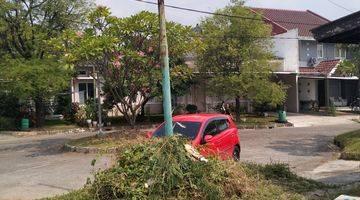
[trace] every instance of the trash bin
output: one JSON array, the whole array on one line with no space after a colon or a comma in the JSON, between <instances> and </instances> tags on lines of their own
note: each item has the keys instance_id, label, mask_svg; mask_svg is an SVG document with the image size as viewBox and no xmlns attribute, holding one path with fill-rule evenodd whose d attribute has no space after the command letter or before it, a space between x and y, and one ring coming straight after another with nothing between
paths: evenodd
<instances>
[{"instance_id":1,"label":"trash bin","mask_svg":"<svg viewBox=\"0 0 360 200\"><path fill-rule=\"evenodd\" d=\"M278 114L278 121L281 123L286 123L287 122L286 115L286 111L279 111Z\"/></svg>"},{"instance_id":2,"label":"trash bin","mask_svg":"<svg viewBox=\"0 0 360 200\"><path fill-rule=\"evenodd\" d=\"M29 119L25 118L21 119L21 130L24 131L28 130L29 128Z\"/></svg>"}]
</instances>

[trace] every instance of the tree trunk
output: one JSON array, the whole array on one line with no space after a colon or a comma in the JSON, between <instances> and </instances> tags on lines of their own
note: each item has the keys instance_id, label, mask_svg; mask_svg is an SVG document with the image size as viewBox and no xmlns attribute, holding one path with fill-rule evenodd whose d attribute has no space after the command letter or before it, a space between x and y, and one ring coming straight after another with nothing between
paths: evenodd
<instances>
[{"instance_id":1,"label":"tree trunk","mask_svg":"<svg viewBox=\"0 0 360 200\"><path fill-rule=\"evenodd\" d=\"M240 111L241 113L240 106L240 98L238 95L235 99L236 105L235 106L236 120L238 123L240 120Z\"/></svg>"},{"instance_id":2,"label":"tree trunk","mask_svg":"<svg viewBox=\"0 0 360 200\"><path fill-rule=\"evenodd\" d=\"M133 130L135 128L136 120L136 116L137 118L136 114L132 113L131 116L128 116L130 125Z\"/></svg>"},{"instance_id":3,"label":"tree trunk","mask_svg":"<svg viewBox=\"0 0 360 200\"><path fill-rule=\"evenodd\" d=\"M148 102L150 99L146 99L141 105L141 109L139 117L142 119L145 117L145 107Z\"/></svg>"},{"instance_id":4,"label":"tree trunk","mask_svg":"<svg viewBox=\"0 0 360 200\"><path fill-rule=\"evenodd\" d=\"M35 103L35 108L36 122L35 126L38 127L42 127L44 125L45 117L45 108L44 99L41 97L37 97L37 99L36 97L34 101Z\"/></svg>"}]
</instances>

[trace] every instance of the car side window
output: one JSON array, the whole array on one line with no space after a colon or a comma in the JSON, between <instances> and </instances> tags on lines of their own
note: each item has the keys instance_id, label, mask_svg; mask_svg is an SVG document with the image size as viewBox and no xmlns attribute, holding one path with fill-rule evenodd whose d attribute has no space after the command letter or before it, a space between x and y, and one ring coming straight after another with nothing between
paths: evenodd
<instances>
[{"instance_id":1,"label":"car side window","mask_svg":"<svg viewBox=\"0 0 360 200\"><path fill-rule=\"evenodd\" d=\"M210 135L214 136L228 129L229 127L229 122L225 119L221 119L219 120L215 120L209 123L206 128L204 134Z\"/></svg>"},{"instance_id":2,"label":"car side window","mask_svg":"<svg viewBox=\"0 0 360 200\"><path fill-rule=\"evenodd\" d=\"M205 129L204 135L210 135L214 136L218 133L217 124L217 120L213 120L215 121L211 121L207 126Z\"/></svg>"},{"instance_id":3,"label":"car side window","mask_svg":"<svg viewBox=\"0 0 360 200\"><path fill-rule=\"evenodd\" d=\"M222 120L218 120L218 129L219 133L228 129L229 128L229 124L228 120L224 119L220 119Z\"/></svg>"}]
</instances>

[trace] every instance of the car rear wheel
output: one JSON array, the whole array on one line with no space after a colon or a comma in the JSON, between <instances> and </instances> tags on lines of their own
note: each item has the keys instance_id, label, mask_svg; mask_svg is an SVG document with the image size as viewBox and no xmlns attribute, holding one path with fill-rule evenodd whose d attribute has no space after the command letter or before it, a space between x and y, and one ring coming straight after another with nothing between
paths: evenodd
<instances>
[{"instance_id":1,"label":"car rear wheel","mask_svg":"<svg viewBox=\"0 0 360 200\"><path fill-rule=\"evenodd\" d=\"M234 148L233 153L233 158L237 163L240 159L240 153L241 151L240 146L236 145Z\"/></svg>"}]
</instances>

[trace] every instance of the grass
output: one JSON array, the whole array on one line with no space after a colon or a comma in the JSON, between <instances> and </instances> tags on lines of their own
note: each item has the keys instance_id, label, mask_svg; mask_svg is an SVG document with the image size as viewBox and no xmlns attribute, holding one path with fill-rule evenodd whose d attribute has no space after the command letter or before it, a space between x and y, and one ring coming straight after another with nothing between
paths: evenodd
<instances>
[{"instance_id":1,"label":"grass","mask_svg":"<svg viewBox=\"0 0 360 200\"><path fill-rule=\"evenodd\" d=\"M339 135L335 137L334 142L334 143L342 149L341 157L342 159L353 160L360 160L360 130L355 130L357 131L354 131Z\"/></svg>"},{"instance_id":2,"label":"grass","mask_svg":"<svg viewBox=\"0 0 360 200\"><path fill-rule=\"evenodd\" d=\"M142 117L140 116L137 117L136 122L139 124L146 124L161 123L165 120L164 119L163 115L149 115L145 116ZM128 125L128 123L124 117L108 117L107 121L111 123L113 125Z\"/></svg>"},{"instance_id":3,"label":"grass","mask_svg":"<svg viewBox=\"0 0 360 200\"><path fill-rule=\"evenodd\" d=\"M70 129L79 128L79 126L75 124L72 124L72 123L65 120L55 119L57 120L46 120L43 127L39 129L46 130L66 130Z\"/></svg>"},{"instance_id":4,"label":"grass","mask_svg":"<svg viewBox=\"0 0 360 200\"><path fill-rule=\"evenodd\" d=\"M106 136L101 137L97 136L93 136L84 138L77 139L69 142L69 144L73 146L86 147L94 147L102 149L113 148L111 147L116 147L121 149L132 145L138 144L142 142L147 140L145 132L140 132L139 130L133 129L135 130L129 129L124 129L118 131L114 133L106 134Z\"/></svg>"},{"instance_id":5,"label":"grass","mask_svg":"<svg viewBox=\"0 0 360 200\"><path fill-rule=\"evenodd\" d=\"M246 162L238 163L231 161L220 161L215 158L210 158L209 163L194 161L185 150L183 146L186 141L178 137L171 137L169 138L148 140L140 144L125 148L118 156L117 164L112 168L96 173L93 181L88 183L83 189L71 192L68 194L47 199L53 200L88 199L207 199L274 199L295 199L306 199L306 193L314 190L328 188L328 186L314 181L299 177L290 170L288 165L282 164L276 164L260 165Z\"/></svg>"},{"instance_id":6,"label":"grass","mask_svg":"<svg viewBox=\"0 0 360 200\"><path fill-rule=\"evenodd\" d=\"M270 125L268 124L276 123L276 121L278 118L274 116L269 116L267 117L255 115L244 115L239 119L241 119L240 122L237 122L238 125Z\"/></svg>"}]
</instances>

